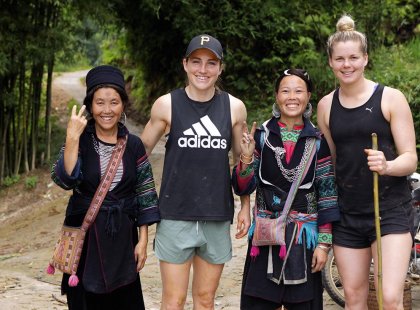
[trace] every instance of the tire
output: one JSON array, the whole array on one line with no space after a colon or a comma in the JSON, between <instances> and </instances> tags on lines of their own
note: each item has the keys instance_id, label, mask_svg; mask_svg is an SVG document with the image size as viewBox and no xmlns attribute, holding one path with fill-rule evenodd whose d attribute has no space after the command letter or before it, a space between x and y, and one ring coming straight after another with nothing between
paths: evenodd
<instances>
[{"instance_id":1,"label":"tire","mask_svg":"<svg viewBox=\"0 0 420 310\"><path fill-rule=\"evenodd\" d=\"M322 279L323 285L328 294L335 303L342 307L345 305L344 292L341 284L341 280L335 263L333 251L330 251L327 262L325 266L322 271Z\"/></svg>"}]
</instances>

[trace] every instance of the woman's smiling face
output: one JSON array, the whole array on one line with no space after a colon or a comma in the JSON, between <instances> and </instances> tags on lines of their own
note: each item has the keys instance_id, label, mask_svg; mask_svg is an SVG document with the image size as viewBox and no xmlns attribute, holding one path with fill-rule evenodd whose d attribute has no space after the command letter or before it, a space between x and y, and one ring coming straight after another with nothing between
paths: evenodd
<instances>
[{"instance_id":1,"label":"woman's smiling face","mask_svg":"<svg viewBox=\"0 0 420 310\"><path fill-rule=\"evenodd\" d=\"M222 71L222 67L221 62L216 56L216 55L209 50L202 48L204 49L199 49L193 52L188 58L183 60L184 69L187 74L189 85L199 90L207 90L211 88L214 88L217 80Z\"/></svg>"},{"instance_id":2,"label":"woman's smiling face","mask_svg":"<svg viewBox=\"0 0 420 310\"><path fill-rule=\"evenodd\" d=\"M357 81L361 78L363 78L364 69L368 62L368 55L363 53L361 46L361 42L349 40L344 42L338 42L334 44L331 56L329 60L329 64L340 83L347 84L351 84Z\"/></svg>"},{"instance_id":3,"label":"woman's smiling face","mask_svg":"<svg viewBox=\"0 0 420 310\"><path fill-rule=\"evenodd\" d=\"M276 96L276 101L279 109L281 113L281 120L285 120L288 119L297 123L301 122L304 113L310 98L311 94L307 89L306 81L295 75L291 75L283 78L280 83Z\"/></svg>"},{"instance_id":4,"label":"woman's smiling face","mask_svg":"<svg viewBox=\"0 0 420 310\"><path fill-rule=\"evenodd\" d=\"M123 103L119 94L115 89L111 88L100 88L95 91L92 102L92 116L94 119L97 126L103 131L112 131L116 129L121 116L123 112Z\"/></svg>"}]
</instances>

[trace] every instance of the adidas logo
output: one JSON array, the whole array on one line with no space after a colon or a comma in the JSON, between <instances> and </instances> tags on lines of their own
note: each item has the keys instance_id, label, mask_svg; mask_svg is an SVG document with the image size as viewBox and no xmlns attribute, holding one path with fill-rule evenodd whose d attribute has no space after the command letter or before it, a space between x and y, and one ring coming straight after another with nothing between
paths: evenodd
<instances>
[{"instance_id":1,"label":"adidas logo","mask_svg":"<svg viewBox=\"0 0 420 310\"><path fill-rule=\"evenodd\" d=\"M186 136L178 139L178 146L182 148L204 148L223 149L227 149L227 143L226 139L218 138L222 136L217 128L207 115L201 118L200 117L200 122L194 123L191 128L187 129L182 133Z\"/></svg>"}]
</instances>

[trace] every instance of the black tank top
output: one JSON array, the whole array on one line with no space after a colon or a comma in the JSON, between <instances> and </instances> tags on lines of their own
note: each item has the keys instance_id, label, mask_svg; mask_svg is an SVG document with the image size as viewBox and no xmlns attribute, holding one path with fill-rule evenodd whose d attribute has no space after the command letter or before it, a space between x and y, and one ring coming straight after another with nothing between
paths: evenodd
<instances>
[{"instance_id":1,"label":"black tank top","mask_svg":"<svg viewBox=\"0 0 420 310\"><path fill-rule=\"evenodd\" d=\"M332 138L336 147L336 178L338 190L338 200L341 211L348 213L361 214L374 212L373 205L373 174L368 168L366 155L363 149L372 148L372 133L376 133L378 137L378 149L383 152L387 160L392 160L396 158L397 154L389 122L384 118L381 108L382 97L384 86L378 85L369 100L364 104L358 107L349 109L342 106L338 98L339 88L334 92L329 122ZM389 209L407 202L411 199L407 177L379 176L379 204L381 210Z\"/></svg>"},{"instance_id":2,"label":"black tank top","mask_svg":"<svg viewBox=\"0 0 420 310\"><path fill-rule=\"evenodd\" d=\"M231 147L232 129L229 95L225 92L216 92L213 98L207 102L197 102L190 99L184 89L178 89L171 92L171 100L172 112L170 133L166 143L166 149L159 203L161 218L177 220L212 220L221 221L232 220L234 211L232 191L230 177L230 169L228 153Z\"/></svg>"}]
</instances>

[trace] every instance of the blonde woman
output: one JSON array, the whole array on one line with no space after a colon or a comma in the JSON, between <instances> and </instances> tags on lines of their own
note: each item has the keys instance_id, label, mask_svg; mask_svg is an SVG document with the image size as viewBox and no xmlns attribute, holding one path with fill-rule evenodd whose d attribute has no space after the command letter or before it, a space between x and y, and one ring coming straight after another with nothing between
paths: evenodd
<instances>
[{"instance_id":1,"label":"blonde woman","mask_svg":"<svg viewBox=\"0 0 420 310\"><path fill-rule=\"evenodd\" d=\"M374 220L372 171L379 173L379 200L381 223L383 271L383 301L384 309L403 309L403 290L412 244L412 213L410 201L411 197L406 176L415 171L417 163L414 126L410 109L406 99L400 91L365 78L364 73L368 60L366 35L355 30L355 23L350 16L345 15L337 22L337 32L330 36L328 43L329 64L339 82L339 87L320 100L317 113L318 125L325 135L334 157L341 221L333 225L333 240L335 257L344 288L346 309L367 309L369 270L372 257L375 263L375 275L377 271L377 246ZM371 133L378 133L379 151L371 149Z\"/></svg>"}]
</instances>

